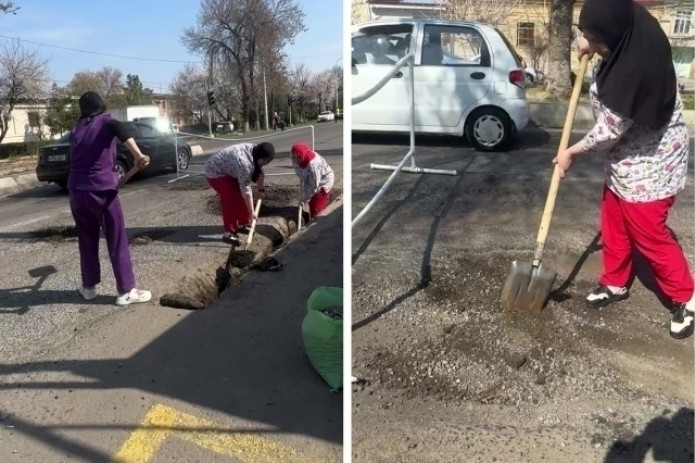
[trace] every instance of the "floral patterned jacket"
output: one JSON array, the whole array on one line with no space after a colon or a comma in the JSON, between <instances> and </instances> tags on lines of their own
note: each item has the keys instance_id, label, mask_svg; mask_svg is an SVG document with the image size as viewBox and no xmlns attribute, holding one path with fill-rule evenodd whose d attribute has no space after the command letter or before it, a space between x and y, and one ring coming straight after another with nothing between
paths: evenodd
<instances>
[{"instance_id":1,"label":"floral patterned jacket","mask_svg":"<svg viewBox=\"0 0 695 463\"><path fill-rule=\"evenodd\" d=\"M301 168L292 157L292 161L295 172L302 182L302 202L308 202L318 191L320 187L327 193L331 191L334 183L334 173L332 169L328 164L317 152L316 156L310 161L306 167Z\"/></svg>"},{"instance_id":2,"label":"floral patterned jacket","mask_svg":"<svg viewBox=\"0 0 695 463\"><path fill-rule=\"evenodd\" d=\"M682 115L683 104L679 93L670 122L663 129L655 130L635 124L631 120L613 112L599 101L595 76L598 66L594 70L590 93L590 99L596 123L594 127L584 138L582 142L585 151L595 153L604 153L606 158L605 170L607 187L622 199L628 202L652 202L673 196L685 188L689 148L689 135Z\"/></svg>"},{"instance_id":3,"label":"floral patterned jacket","mask_svg":"<svg viewBox=\"0 0 695 463\"><path fill-rule=\"evenodd\" d=\"M204 168L204 175L208 178L216 178L229 176L237 180L242 195L252 197L252 175L254 170L254 166L252 152L255 145L251 143L242 143L225 148L213 155L206 162Z\"/></svg>"}]
</instances>

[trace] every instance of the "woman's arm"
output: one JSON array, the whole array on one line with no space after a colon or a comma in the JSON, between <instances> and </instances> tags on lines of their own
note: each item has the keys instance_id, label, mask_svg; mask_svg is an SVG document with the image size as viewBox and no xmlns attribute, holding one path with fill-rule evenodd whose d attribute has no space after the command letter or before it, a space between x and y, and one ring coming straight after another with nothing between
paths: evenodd
<instances>
[{"instance_id":1,"label":"woman's arm","mask_svg":"<svg viewBox=\"0 0 695 463\"><path fill-rule=\"evenodd\" d=\"M140 168L146 167L149 163L149 157L143 154L139 148L132 135L123 123L112 118L107 124L107 130L110 130L114 137L118 138L131 153L134 157L135 164Z\"/></svg>"},{"instance_id":2,"label":"woman's arm","mask_svg":"<svg viewBox=\"0 0 695 463\"><path fill-rule=\"evenodd\" d=\"M582 140L570 148L574 155L586 152L607 152L613 147L632 126L633 122L629 119L621 116L613 112L608 108L604 106L595 125L592 129Z\"/></svg>"}]
</instances>

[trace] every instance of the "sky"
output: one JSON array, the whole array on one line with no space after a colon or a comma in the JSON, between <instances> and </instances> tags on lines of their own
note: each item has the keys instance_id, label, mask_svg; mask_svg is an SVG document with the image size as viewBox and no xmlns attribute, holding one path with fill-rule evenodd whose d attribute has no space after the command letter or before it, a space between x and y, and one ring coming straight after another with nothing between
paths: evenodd
<instances>
[{"instance_id":1,"label":"sky","mask_svg":"<svg viewBox=\"0 0 695 463\"><path fill-rule=\"evenodd\" d=\"M44 44L21 42L28 50L38 50L41 56L50 60L48 65L51 78L59 85L66 85L76 72L85 70L96 71L106 66L120 69L124 75L137 74L145 87L151 88L156 92L167 92L171 81L184 67L185 63L154 62L149 59L199 62L201 57L188 53L180 39L184 28L195 26L200 6L200 0L122 0L118 2L73 0L14 0L14 4L20 8L16 15L0 15L0 48L12 42L8 37ZM291 65L303 63L315 73L342 63L342 0L296 0L305 14L304 22L307 31L298 35L293 44L284 48ZM141 61L51 48L46 45L131 57L147 58Z\"/></svg>"}]
</instances>

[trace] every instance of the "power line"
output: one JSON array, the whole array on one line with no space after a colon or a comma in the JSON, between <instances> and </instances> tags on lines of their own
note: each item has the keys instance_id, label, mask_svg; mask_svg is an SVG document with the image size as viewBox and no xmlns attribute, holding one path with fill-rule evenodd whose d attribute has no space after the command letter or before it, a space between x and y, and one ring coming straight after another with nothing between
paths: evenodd
<instances>
[{"instance_id":1,"label":"power line","mask_svg":"<svg viewBox=\"0 0 695 463\"><path fill-rule=\"evenodd\" d=\"M142 61L190 64L206 64L202 61L182 60L176 60L158 59L141 57L137 57L106 53L66 47L65 47L38 42L8 36L0 35L0 38L15 40L40 46L76 52L103 56ZM343 53L333 53L333 54L293 57L288 59L307 59L329 57L341 55Z\"/></svg>"}]
</instances>

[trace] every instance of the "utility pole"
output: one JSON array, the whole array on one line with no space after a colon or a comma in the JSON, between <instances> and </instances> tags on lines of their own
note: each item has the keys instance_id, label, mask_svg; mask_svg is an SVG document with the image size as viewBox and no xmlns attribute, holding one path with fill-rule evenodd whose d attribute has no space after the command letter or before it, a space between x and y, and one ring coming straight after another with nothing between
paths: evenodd
<instances>
[{"instance_id":1,"label":"utility pole","mask_svg":"<svg viewBox=\"0 0 695 463\"><path fill-rule=\"evenodd\" d=\"M213 53L211 50L209 58L210 58L208 72L208 77L209 78L205 79L206 83L206 95L209 90L208 87L208 79L210 87L214 87L213 72ZM212 131L212 107L213 106L209 105L208 110L208 121L209 137L214 138Z\"/></svg>"},{"instance_id":2,"label":"utility pole","mask_svg":"<svg viewBox=\"0 0 695 463\"><path fill-rule=\"evenodd\" d=\"M268 109L267 92L266 83L265 68L263 65L263 78L264 94L265 116L266 131L269 131L269 122Z\"/></svg>"}]
</instances>

